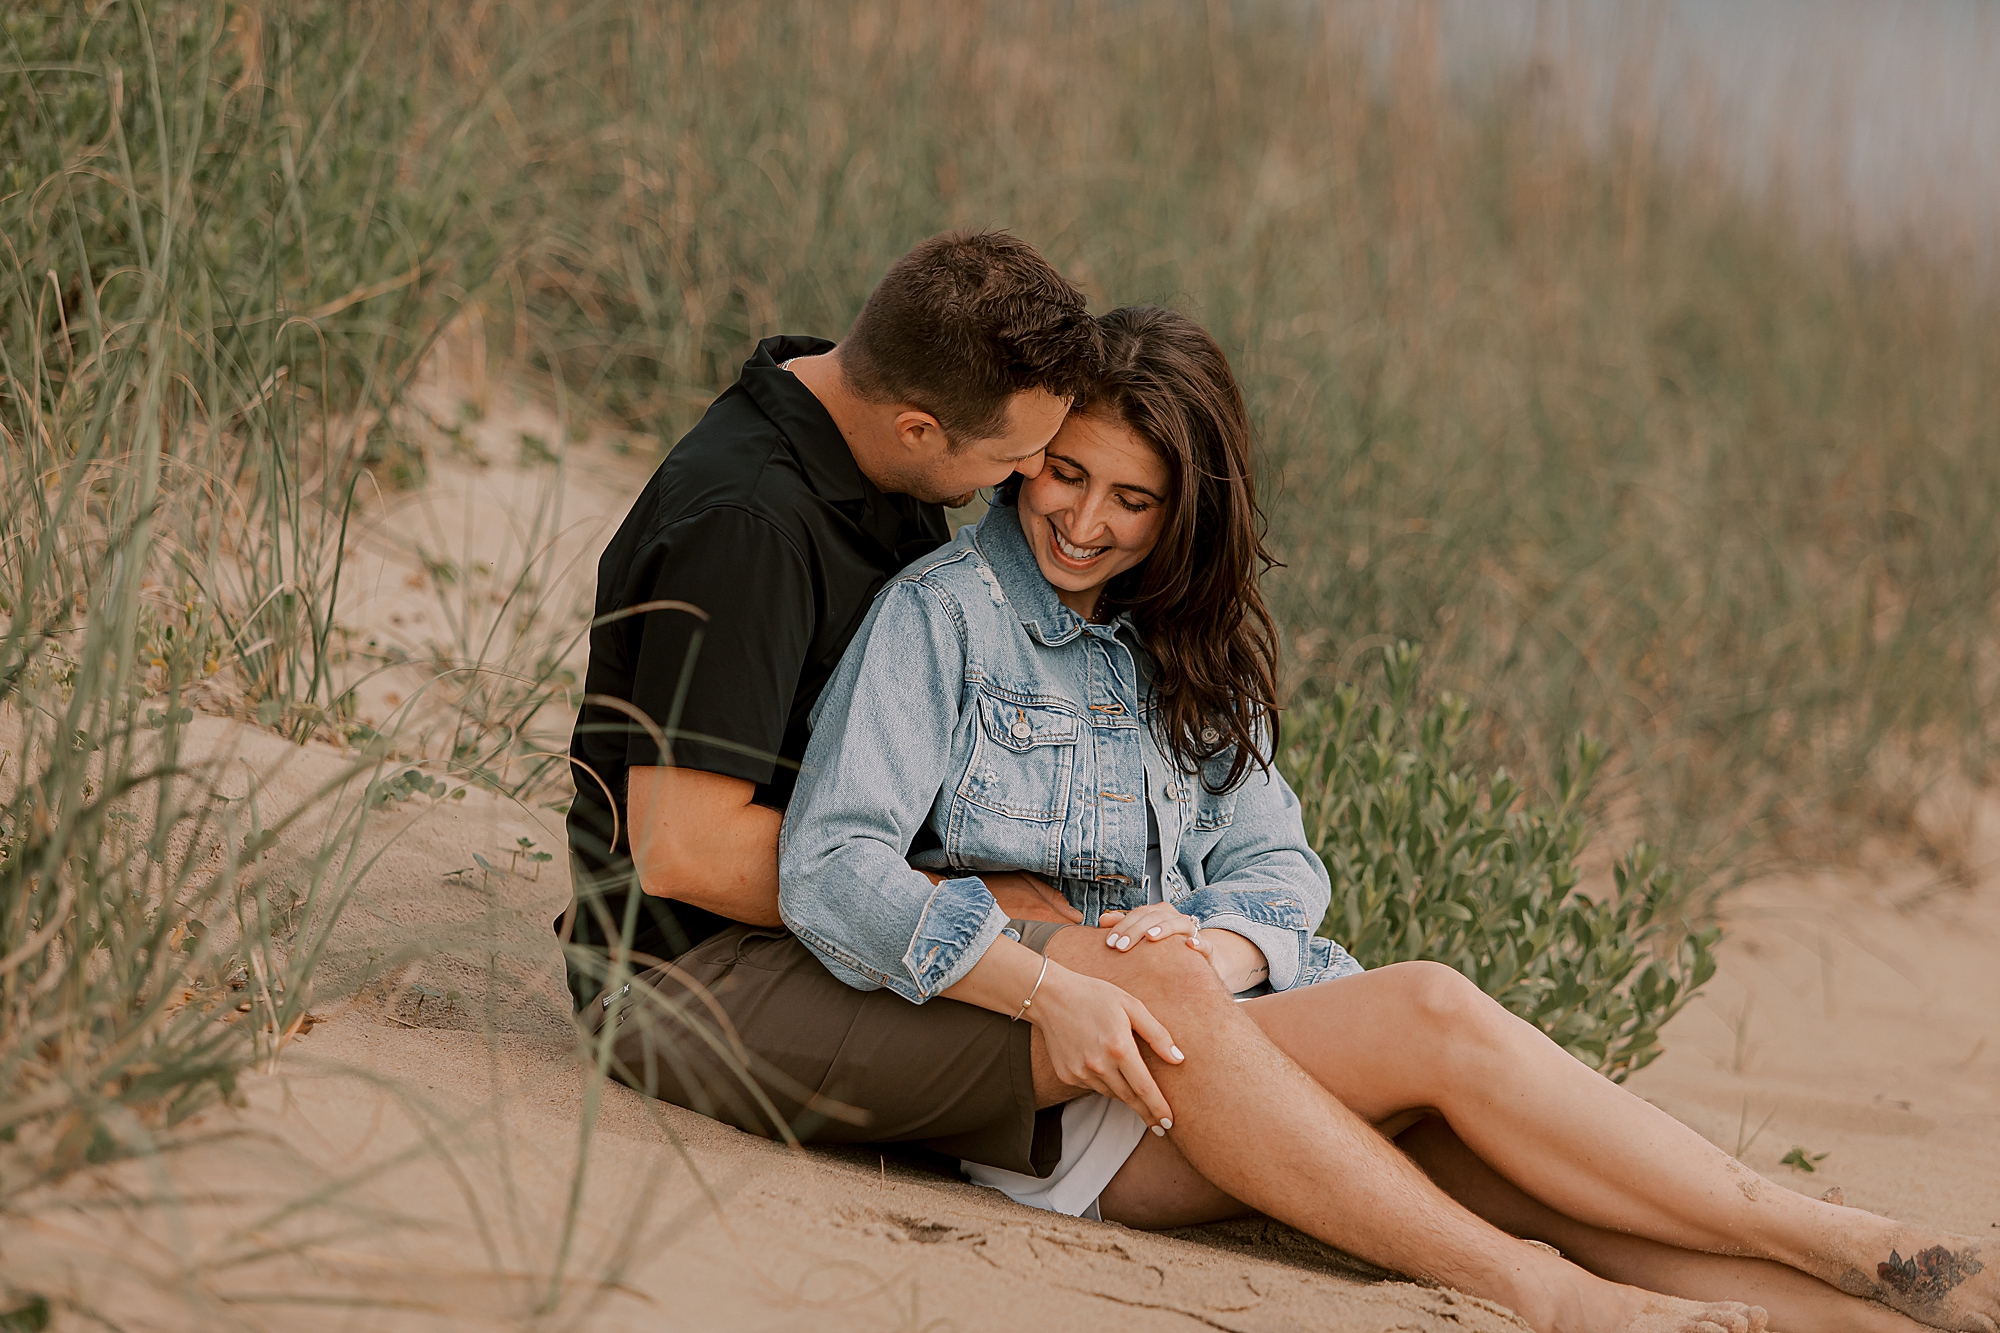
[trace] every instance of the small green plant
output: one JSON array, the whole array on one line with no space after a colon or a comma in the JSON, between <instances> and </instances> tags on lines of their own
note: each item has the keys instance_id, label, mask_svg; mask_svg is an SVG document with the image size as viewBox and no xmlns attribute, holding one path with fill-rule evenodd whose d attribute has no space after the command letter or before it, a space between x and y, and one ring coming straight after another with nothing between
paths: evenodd
<instances>
[{"instance_id":1,"label":"small green plant","mask_svg":"<svg viewBox=\"0 0 2000 1333\"><path fill-rule=\"evenodd\" d=\"M559 457L544 438L533 433L523 431L518 434L519 464L524 467L552 465L560 461Z\"/></svg>"},{"instance_id":2,"label":"small green plant","mask_svg":"<svg viewBox=\"0 0 2000 1333\"><path fill-rule=\"evenodd\" d=\"M1361 689L1352 685L1294 708L1281 764L1303 803L1307 834L1327 865L1335 891L1323 930L1370 967L1422 958L1449 964L1595 1069L1618 1081L1660 1055L1659 1030L1714 973L1715 928L1694 929L1676 914L1685 897L1678 875L1661 866L1656 849L1638 843L1615 864L1611 894L1600 900L1578 891L1577 860L1587 844L1583 805L1606 752L1590 740L1579 740L1559 776L1554 802L1529 800L1503 769L1482 782L1457 757L1470 718L1467 704L1449 694L1417 707L1420 649L1404 642L1384 653L1384 697L1364 708Z\"/></svg>"},{"instance_id":3,"label":"small green plant","mask_svg":"<svg viewBox=\"0 0 2000 1333\"><path fill-rule=\"evenodd\" d=\"M380 780L371 784L368 795L371 810L391 803L406 801L418 795L428 796L434 800L445 798L448 793L453 796L462 796L463 788L453 791L447 782L415 768L408 768L393 778Z\"/></svg>"},{"instance_id":4,"label":"small green plant","mask_svg":"<svg viewBox=\"0 0 2000 1333\"><path fill-rule=\"evenodd\" d=\"M510 856L514 858L514 867L523 859L535 867L534 879L538 881L541 866L553 860L553 854L539 849L533 840L525 836L516 838L516 847L508 849Z\"/></svg>"},{"instance_id":5,"label":"small green plant","mask_svg":"<svg viewBox=\"0 0 2000 1333\"><path fill-rule=\"evenodd\" d=\"M1806 1173L1814 1173L1818 1168L1817 1164L1825 1160L1830 1152L1810 1153L1803 1146L1795 1145L1780 1159L1780 1165L1785 1165Z\"/></svg>"},{"instance_id":6,"label":"small green plant","mask_svg":"<svg viewBox=\"0 0 2000 1333\"><path fill-rule=\"evenodd\" d=\"M448 1011L453 1011L464 998L463 992L456 989L442 990L420 982L411 982L409 989L416 996L415 1011L417 1015L421 1016L423 1002L427 999L443 1002Z\"/></svg>"}]
</instances>

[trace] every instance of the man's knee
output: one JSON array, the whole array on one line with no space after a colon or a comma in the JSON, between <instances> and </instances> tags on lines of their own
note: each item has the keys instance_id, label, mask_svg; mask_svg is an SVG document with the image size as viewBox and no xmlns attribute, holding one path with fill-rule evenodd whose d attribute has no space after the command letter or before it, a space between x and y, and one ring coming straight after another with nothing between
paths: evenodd
<instances>
[{"instance_id":1,"label":"man's knee","mask_svg":"<svg viewBox=\"0 0 2000 1333\"><path fill-rule=\"evenodd\" d=\"M1098 945L1105 956L1101 975L1147 1003L1218 1005L1232 1002L1208 959L1174 937L1163 941L1142 943L1123 953Z\"/></svg>"}]
</instances>

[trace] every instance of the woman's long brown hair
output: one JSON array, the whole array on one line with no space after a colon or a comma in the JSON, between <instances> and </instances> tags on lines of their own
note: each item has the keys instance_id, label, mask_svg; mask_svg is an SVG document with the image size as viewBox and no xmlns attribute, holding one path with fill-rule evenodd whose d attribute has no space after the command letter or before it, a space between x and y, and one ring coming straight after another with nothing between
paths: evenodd
<instances>
[{"instance_id":1,"label":"woman's long brown hair","mask_svg":"<svg viewBox=\"0 0 2000 1333\"><path fill-rule=\"evenodd\" d=\"M1102 315L1105 368L1073 409L1119 421L1148 442L1167 465L1172 481L1159 543L1143 563L1115 578L1107 588L1106 609L1129 609L1155 662L1151 693L1153 725L1162 746L1186 773L1200 772L1204 762L1233 749L1227 777L1208 789L1220 793L1241 784L1253 764L1267 770L1278 741L1277 694L1278 639L1258 582L1274 562L1265 548L1251 465L1251 430L1241 390L1221 349L1198 323L1176 312L1156 306L1131 306Z\"/></svg>"}]
</instances>

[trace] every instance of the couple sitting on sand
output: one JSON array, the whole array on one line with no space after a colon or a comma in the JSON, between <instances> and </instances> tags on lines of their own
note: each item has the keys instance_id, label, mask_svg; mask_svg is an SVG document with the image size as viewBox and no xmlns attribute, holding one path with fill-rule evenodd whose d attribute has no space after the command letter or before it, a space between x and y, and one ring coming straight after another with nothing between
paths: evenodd
<instances>
[{"instance_id":1,"label":"couple sitting on sand","mask_svg":"<svg viewBox=\"0 0 2000 1333\"><path fill-rule=\"evenodd\" d=\"M1316 933L1331 889L1275 766L1277 637L1264 606L1251 425L1225 356L1198 324L1166 309L1133 306L1101 316L1027 243L992 233L936 236L891 266L843 342L769 337L651 479L602 558L569 826L579 897L560 922L575 1000L631 1085L754 1133L821 1142L921 1142L1022 1203L1154 1229L1263 1212L1366 1260L1506 1304L1542 1333L1618 1330L1996 1330L2000 1277L1983 1244L1801 1196L1768 1183L1656 1108L1601 1078L1444 966L1410 962L1368 971ZM997 485L986 517L951 538L942 507Z\"/></svg>"}]
</instances>

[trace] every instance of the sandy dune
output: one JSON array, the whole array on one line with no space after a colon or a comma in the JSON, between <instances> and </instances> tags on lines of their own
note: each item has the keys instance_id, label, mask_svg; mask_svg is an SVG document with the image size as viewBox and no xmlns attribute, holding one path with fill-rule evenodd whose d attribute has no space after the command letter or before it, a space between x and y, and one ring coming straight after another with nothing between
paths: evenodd
<instances>
[{"instance_id":1,"label":"sandy dune","mask_svg":"<svg viewBox=\"0 0 2000 1333\"><path fill-rule=\"evenodd\" d=\"M246 1108L217 1108L196 1119L191 1144L155 1161L84 1173L25 1201L0 1232L9 1285L93 1310L127 1328L467 1328L547 1322L586 1327L896 1328L1121 1327L1492 1329L1519 1327L1504 1312L1457 1294L1370 1279L1364 1270L1275 1226L1218 1228L1198 1239L1159 1236L1022 1209L994 1193L871 1153L804 1151L756 1139L601 1083L583 1181L575 1178L586 1099L548 923L567 892L554 874L452 875L479 851L498 867L518 836L556 845L556 817L475 794L413 812L382 853L345 918L329 979L369 977L357 1002L324 1005L325 1021L287 1048L275 1073L248 1080ZM196 725L264 775L266 800L296 798L349 761L205 718ZM431 943L401 966L395 954L414 937ZM557 1273L572 1198L575 1231Z\"/></svg>"},{"instance_id":2,"label":"sandy dune","mask_svg":"<svg viewBox=\"0 0 2000 1333\"><path fill-rule=\"evenodd\" d=\"M1850 1204L1975 1235L2000 1233L2000 801L1981 802L1968 858L1980 875L1973 887L1952 887L1926 862L1888 860L1867 872L1817 874L1753 883L1727 900L1730 933L1718 978L1666 1031L1667 1055L1632 1080L1636 1090L1718 1143L1775 1180L1812 1194L1838 1183ZM1809 1161L1824 1153L1811 1174L1779 1163L1796 1146Z\"/></svg>"},{"instance_id":3,"label":"sandy dune","mask_svg":"<svg viewBox=\"0 0 2000 1333\"><path fill-rule=\"evenodd\" d=\"M86 1173L22 1203L0 1233L10 1287L60 1295L131 1328L449 1328L498 1326L990 1329L1085 1326L1367 1330L1519 1327L1504 1313L1455 1294L1384 1281L1277 1226L1214 1228L1169 1238L1034 1212L912 1164L858 1152L801 1151L758 1140L601 1084L582 1184L574 1179L586 1099L546 923L564 898L559 877L500 868L517 837L557 846L555 815L476 794L404 813L345 921L329 978L370 976L362 994L287 1049L275 1073L248 1081L248 1106L200 1116L191 1144L157 1161ZM1816 1191L1839 1182L1862 1207L1976 1233L2000 1227L2000 882L1927 894L1918 869L1754 884L1735 898L1721 975L1668 1032L1669 1055L1636 1079L1638 1089L1786 1187ZM348 760L206 718L198 726L262 774L271 801L296 798ZM1812 1175L1779 1163L1794 1144L1825 1157ZM496 875L453 873L484 853ZM401 964L396 951L414 938L428 943Z\"/></svg>"}]
</instances>

